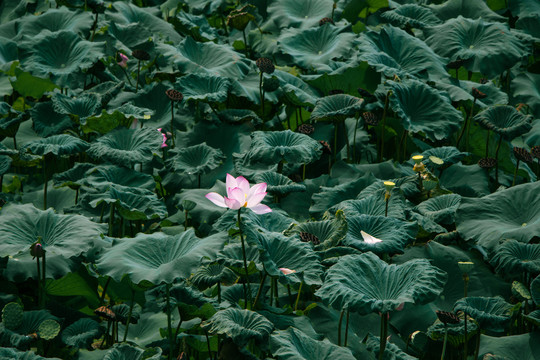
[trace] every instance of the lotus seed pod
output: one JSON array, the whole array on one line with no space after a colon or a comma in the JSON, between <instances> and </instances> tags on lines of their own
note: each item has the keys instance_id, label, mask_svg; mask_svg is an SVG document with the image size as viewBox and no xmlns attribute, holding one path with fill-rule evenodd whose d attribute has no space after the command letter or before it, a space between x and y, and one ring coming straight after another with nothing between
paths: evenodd
<instances>
[{"instance_id":1,"label":"lotus seed pod","mask_svg":"<svg viewBox=\"0 0 540 360\"><path fill-rule=\"evenodd\" d=\"M379 121L379 119L374 113L370 112L365 112L361 114L367 124L373 126L374 126L378 125Z\"/></svg>"},{"instance_id":2,"label":"lotus seed pod","mask_svg":"<svg viewBox=\"0 0 540 360\"><path fill-rule=\"evenodd\" d=\"M478 165L482 168L487 169L493 168L496 164L497 160L494 158L483 158L478 161Z\"/></svg>"},{"instance_id":3,"label":"lotus seed pod","mask_svg":"<svg viewBox=\"0 0 540 360\"><path fill-rule=\"evenodd\" d=\"M517 159L524 162L532 162L533 160L531 153L530 153L524 148L517 147L513 147L513 151L514 155L516 158Z\"/></svg>"},{"instance_id":4,"label":"lotus seed pod","mask_svg":"<svg viewBox=\"0 0 540 360\"><path fill-rule=\"evenodd\" d=\"M5 327L10 330L14 330L20 327L22 323L23 310L22 306L15 302L10 302L3 307L2 314L2 321Z\"/></svg>"},{"instance_id":5,"label":"lotus seed pod","mask_svg":"<svg viewBox=\"0 0 540 360\"><path fill-rule=\"evenodd\" d=\"M472 94L475 99L483 99L487 97L487 95L476 88L474 86L472 89Z\"/></svg>"},{"instance_id":6,"label":"lotus seed pod","mask_svg":"<svg viewBox=\"0 0 540 360\"><path fill-rule=\"evenodd\" d=\"M450 312L442 311L437 310L436 313L438 318L442 323L447 324L458 324L460 321L459 317L454 313Z\"/></svg>"},{"instance_id":7,"label":"lotus seed pod","mask_svg":"<svg viewBox=\"0 0 540 360\"><path fill-rule=\"evenodd\" d=\"M416 155L412 157L412 159L415 163L414 168L413 166L413 171L418 172L422 172L425 170L425 166L422 162L423 158L423 155Z\"/></svg>"},{"instance_id":8,"label":"lotus seed pod","mask_svg":"<svg viewBox=\"0 0 540 360\"><path fill-rule=\"evenodd\" d=\"M296 130L300 133L307 135L314 133L314 129L315 130L313 126L309 124L301 124Z\"/></svg>"},{"instance_id":9,"label":"lotus seed pod","mask_svg":"<svg viewBox=\"0 0 540 360\"><path fill-rule=\"evenodd\" d=\"M322 26L328 23L332 24L333 25L334 25L334 21L330 18L329 17L326 17L322 18L319 22L319 26Z\"/></svg>"},{"instance_id":10,"label":"lotus seed pod","mask_svg":"<svg viewBox=\"0 0 540 360\"><path fill-rule=\"evenodd\" d=\"M540 159L540 147L538 144L537 146L533 146L531 149L531 154L534 158L539 159Z\"/></svg>"},{"instance_id":11,"label":"lotus seed pod","mask_svg":"<svg viewBox=\"0 0 540 360\"><path fill-rule=\"evenodd\" d=\"M256 61L256 65L260 71L264 73L271 74L275 71L275 67L271 59L265 58L258 58Z\"/></svg>"},{"instance_id":12,"label":"lotus seed pod","mask_svg":"<svg viewBox=\"0 0 540 360\"><path fill-rule=\"evenodd\" d=\"M183 97L183 95L180 91L173 89L169 89L165 92L168 98L172 101L178 101L176 102L182 101Z\"/></svg>"},{"instance_id":13,"label":"lotus seed pod","mask_svg":"<svg viewBox=\"0 0 540 360\"><path fill-rule=\"evenodd\" d=\"M310 242L315 245L319 245L320 243L320 241L318 237L313 234L305 232L302 232L299 234L302 241L305 242Z\"/></svg>"},{"instance_id":14,"label":"lotus seed pod","mask_svg":"<svg viewBox=\"0 0 540 360\"><path fill-rule=\"evenodd\" d=\"M38 333L40 337L46 340L51 340L55 338L59 333L61 328L59 323L56 321L52 319L49 319L45 320L40 324L38 329Z\"/></svg>"},{"instance_id":15,"label":"lotus seed pod","mask_svg":"<svg viewBox=\"0 0 540 360\"><path fill-rule=\"evenodd\" d=\"M474 263L472 262L458 262L458 266L462 273L467 274L474 268Z\"/></svg>"},{"instance_id":16,"label":"lotus seed pod","mask_svg":"<svg viewBox=\"0 0 540 360\"><path fill-rule=\"evenodd\" d=\"M387 192L391 192L392 190L396 185L394 182L388 181L384 181L384 185Z\"/></svg>"}]
</instances>

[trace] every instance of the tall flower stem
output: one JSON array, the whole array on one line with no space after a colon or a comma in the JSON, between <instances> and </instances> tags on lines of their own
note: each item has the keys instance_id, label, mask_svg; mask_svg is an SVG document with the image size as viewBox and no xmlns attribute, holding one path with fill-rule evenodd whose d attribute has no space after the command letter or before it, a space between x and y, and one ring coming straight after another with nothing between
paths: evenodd
<instances>
[{"instance_id":1,"label":"tall flower stem","mask_svg":"<svg viewBox=\"0 0 540 360\"><path fill-rule=\"evenodd\" d=\"M136 91L135 91L137 94L138 90L139 80L140 70L141 60L138 60L137 76L136 87Z\"/></svg>"},{"instance_id":2,"label":"tall flower stem","mask_svg":"<svg viewBox=\"0 0 540 360\"><path fill-rule=\"evenodd\" d=\"M123 342L126 342L127 337L130 323L131 321L134 304L135 291L132 288L132 294L131 298L129 311L127 319L124 333Z\"/></svg>"},{"instance_id":3,"label":"tall flower stem","mask_svg":"<svg viewBox=\"0 0 540 360\"><path fill-rule=\"evenodd\" d=\"M43 199L43 209L46 210L47 208L47 190L48 184L46 170L46 155L43 155L42 159L43 163L43 178L44 182Z\"/></svg>"},{"instance_id":4,"label":"tall flower stem","mask_svg":"<svg viewBox=\"0 0 540 360\"><path fill-rule=\"evenodd\" d=\"M130 85L131 86L132 86L132 82L130 77L127 72L125 68L121 67Z\"/></svg>"},{"instance_id":5,"label":"tall flower stem","mask_svg":"<svg viewBox=\"0 0 540 360\"><path fill-rule=\"evenodd\" d=\"M240 235L242 248L243 260L245 275L245 281L247 284L247 297L245 297L245 301L244 308L247 309L248 303L252 304L251 293L251 291L249 281L249 276L247 262L247 258L246 254L244 237L242 229L241 220L241 209L243 208L239 208L237 216Z\"/></svg>"},{"instance_id":6,"label":"tall flower stem","mask_svg":"<svg viewBox=\"0 0 540 360\"><path fill-rule=\"evenodd\" d=\"M357 117L356 120L354 132L353 138L353 142L352 159L353 163L356 163L356 141L357 131L358 127L359 117Z\"/></svg>"},{"instance_id":7,"label":"tall flower stem","mask_svg":"<svg viewBox=\"0 0 540 360\"><path fill-rule=\"evenodd\" d=\"M386 341L388 329L388 313L381 313L381 320L380 341L380 347L378 359L381 360L383 359L384 354L386 346Z\"/></svg>"},{"instance_id":8,"label":"tall flower stem","mask_svg":"<svg viewBox=\"0 0 540 360\"><path fill-rule=\"evenodd\" d=\"M255 300L254 300L252 308L255 309L257 303L260 296L262 292L262 290L264 286L265 281L267 277L267 273L268 272L264 271L264 274L261 280L261 282L257 293L256 296Z\"/></svg>"},{"instance_id":9,"label":"tall flower stem","mask_svg":"<svg viewBox=\"0 0 540 360\"><path fill-rule=\"evenodd\" d=\"M173 354L175 347L175 342L173 338L172 327L171 319L170 298L170 284L166 284L166 303L167 323L167 327L169 342L169 351L168 358L169 360L173 359Z\"/></svg>"},{"instance_id":10,"label":"tall flower stem","mask_svg":"<svg viewBox=\"0 0 540 360\"><path fill-rule=\"evenodd\" d=\"M465 117L465 122L461 132L460 133L457 140L456 144L456 148L458 148L461 140L463 136L468 128L469 120L472 116L474 108L476 101L476 97L475 97L470 111L466 118ZM467 142L468 144L468 140L467 138Z\"/></svg>"},{"instance_id":11,"label":"tall flower stem","mask_svg":"<svg viewBox=\"0 0 540 360\"><path fill-rule=\"evenodd\" d=\"M115 203L111 203L110 205L109 220L108 236L112 237L113 235L114 216Z\"/></svg>"},{"instance_id":12,"label":"tall flower stem","mask_svg":"<svg viewBox=\"0 0 540 360\"><path fill-rule=\"evenodd\" d=\"M262 86L263 84L263 73L261 70L260 74L259 85L259 91L261 106L261 116L264 116L264 95Z\"/></svg>"},{"instance_id":13,"label":"tall flower stem","mask_svg":"<svg viewBox=\"0 0 540 360\"><path fill-rule=\"evenodd\" d=\"M296 300L294 310L296 313L298 306L298 305L300 298L303 284L303 280L300 284Z\"/></svg>"},{"instance_id":14,"label":"tall flower stem","mask_svg":"<svg viewBox=\"0 0 540 360\"><path fill-rule=\"evenodd\" d=\"M489 130L487 130L486 143L485 157L487 160L488 156L489 144L490 134Z\"/></svg>"},{"instance_id":15,"label":"tall flower stem","mask_svg":"<svg viewBox=\"0 0 540 360\"><path fill-rule=\"evenodd\" d=\"M464 360L467 360L468 350L468 328L467 313L463 310L464 316L464 330L465 334L464 347ZM463 273L464 287L464 297L467 298L468 294L468 287L469 277L467 273Z\"/></svg>"},{"instance_id":16,"label":"tall flower stem","mask_svg":"<svg viewBox=\"0 0 540 360\"><path fill-rule=\"evenodd\" d=\"M446 348L448 335L448 328L446 324L444 325L445 331L443 343L442 353L441 356L441 360L444 360Z\"/></svg>"},{"instance_id":17,"label":"tall flower stem","mask_svg":"<svg viewBox=\"0 0 540 360\"><path fill-rule=\"evenodd\" d=\"M520 159L517 159L516 165L513 177L512 186L511 184L512 188L515 184L515 179L516 181L517 174L519 167Z\"/></svg>"},{"instance_id":18,"label":"tall flower stem","mask_svg":"<svg viewBox=\"0 0 540 360\"><path fill-rule=\"evenodd\" d=\"M383 158L384 146L384 137L386 121L387 114L389 103L389 97L391 93L392 92L388 91L386 96L382 119L381 124L382 122L381 129L381 134L380 138L381 138L380 142L381 142L380 146L379 157L378 162L382 162Z\"/></svg>"},{"instance_id":19,"label":"tall flower stem","mask_svg":"<svg viewBox=\"0 0 540 360\"><path fill-rule=\"evenodd\" d=\"M345 310L344 307L340 313L340 315L338 323L338 346L341 346L342 329L342 325L343 319L345 312Z\"/></svg>"},{"instance_id":20,"label":"tall flower stem","mask_svg":"<svg viewBox=\"0 0 540 360\"><path fill-rule=\"evenodd\" d=\"M349 324L350 310L351 309L347 308L346 317L345 334L344 344L345 348L347 346L348 338Z\"/></svg>"},{"instance_id":21,"label":"tall flower stem","mask_svg":"<svg viewBox=\"0 0 540 360\"><path fill-rule=\"evenodd\" d=\"M38 290L38 304L39 308L42 308L42 300L43 296L42 294L43 288L41 282L41 277L40 258L39 256L36 256L37 270Z\"/></svg>"},{"instance_id":22,"label":"tall flower stem","mask_svg":"<svg viewBox=\"0 0 540 360\"><path fill-rule=\"evenodd\" d=\"M499 184L498 176L499 172L499 164L498 159L499 151L501 146L502 140L502 134L501 136L500 134L499 139L495 154L496 163L495 170L496 174L495 175L496 179L496 183Z\"/></svg>"}]
</instances>

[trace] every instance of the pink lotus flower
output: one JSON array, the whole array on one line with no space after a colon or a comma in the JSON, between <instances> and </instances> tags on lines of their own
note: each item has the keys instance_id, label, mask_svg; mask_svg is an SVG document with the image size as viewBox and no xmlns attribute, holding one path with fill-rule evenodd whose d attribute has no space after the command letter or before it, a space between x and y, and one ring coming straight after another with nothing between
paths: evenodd
<instances>
[{"instance_id":1,"label":"pink lotus flower","mask_svg":"<svg viewBox=\"0 0 540 360\"><path fill-rule=\"evenodd\" d=\"M161 133L163 138L162 141L161 148L167 147L168 145L166 144L167 136L163 133L161 132L162 128L158 128L157 130Z\"/></svg>"},{"instance_id":2,"label":"pink lotus flower","mask_svg":"<svg viewBox=\"0 0 540 360\"><path fill-rule=\"evenodd\" d=\"M263 214L273 211L266 205L260 203L266 195L267 183L260 183L250 187L249 182L244 177L240 176L236 178L229 174L227 174L226 181L227 197L224 197L215 192L208 193L205 197L216 205L222 207L226 207L235 210L237 210L243 207L249 208L257 214Z\"/></svg>"},{"instance_id":3,"label":"pink lotus flower","mask_svg":"<svg viewBox=\"0 0 540 360\"><path fill-rule=\"evenodd\" d=\"M296 270L292 270L287 268L279 268L279 269L284 275L288 275L294 273L296 273Z\"/></svg>"},{"instance_id":4,"label":"pink lotus flower","mask_svg":"<svg viewBox=\"0 0 540 360\"><path fill-rule=\"evenodd\" d=\"M121 60L116 63L121 67L125 69L126 67L127 69L127 64L128 58L125 54L119 52L117 58Z\"/></svg>"}]
</instances>

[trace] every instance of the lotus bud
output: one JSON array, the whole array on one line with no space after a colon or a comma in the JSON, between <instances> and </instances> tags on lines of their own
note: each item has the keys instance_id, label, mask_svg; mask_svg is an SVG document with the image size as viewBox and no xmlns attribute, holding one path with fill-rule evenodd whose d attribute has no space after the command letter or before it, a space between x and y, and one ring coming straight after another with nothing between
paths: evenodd
<instances>
[{"instance_id":1,"label":"lotus bud","mask_svg":"<svg viewBox=\"0 0 540 360\"><path fill-rule=\"evenodd\" d=\"M33 258L43 258L45 254L46 251L43 249L42 245L39 241L31 245L30 250L30 252Z\"/></svg>"},{"instance_id":2,"label":"lotus bud","mask_svg":"<svg viewBox=\"0 0 540 360\"><path fill-rule=\"evenodd\" d=\"M288 275L294 273L296 273L296 270L292 270L287 268L279 268L279 269L284 275Z\"/></svg>"},{"instance_id":3,"label":"lotus bud","mask_svg":"<svg viewBox=\"0 0 540 360\"><path fill-rule=\"evenodd\" d=\"M468 262L458 262L458 266L460 270L462 273L467 274L474 268L474 263L472 262L466 261Z\"/></svg>"},{"instance_id":4,"label":"lotus bud","mask_svg":"<svg viewBox=\"0 0 540 360\"><path fill-rule=\"evenodd\" d=\"M412 159L415 163L413 170L418 173L422 172L425 170L425 166L422 162L423 158L423 155L416 155L412 157Z\"/></svg>"},{"instance_id":5,"label":"lotus bud","mask_svg":"<svg viewBox=\"0 0 540 360\"><path fill-rule=\"evenodd\" d=\"M117 64L121 67L125 69L126 67L127 69L127 64L128 58L125 54L118 52L116 58Z\"/></svg>"}]
</instances>

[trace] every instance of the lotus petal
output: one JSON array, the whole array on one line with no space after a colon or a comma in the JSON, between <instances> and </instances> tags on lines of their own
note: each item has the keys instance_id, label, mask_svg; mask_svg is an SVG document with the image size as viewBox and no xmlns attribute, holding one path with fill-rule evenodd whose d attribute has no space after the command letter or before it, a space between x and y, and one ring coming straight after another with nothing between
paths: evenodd
<instances>
[{"instance_id":1,"label":"lotus petal","mask_svg":"<svg viewBox=\"0 0 540 360\"><path fill-rule=\"evenodd\" d=\"M540 214L537 210L540 206L540 182L535 182L516 186L478 199L468 198L463 198L461 204L456 213L456 228L464 239L472 239L488 250L493 250L500 239L513 239L526 243L540 234Z\"/></svg>"},{"instance_id":2,"label":"lotus petal","mask_svg":"<svg viewBox=\"0 0 540 360\"><path fill-rule=\"evenodd\" d=\"M501 135L505 140L511 140L528 132L532 127L531 123L532 121L532 116L525 115L518 111L512 106L508 106L498 106L490 107L476 115L473 119L483 127L489 130L491 130Z\"/></svg>"},{"instance_id":3,"label":"lotus petal","mask_svg":"<svg viewBox=\"0 0 540 360\"><path fill-rule=\"evenodd\" d=\"M196 269L204 256L213 257L223 246L226 236L219 234L200 239L195 236L193 228L181 234L173 236L168 236L162 233L144 234L138 234L134 239L120 240L99 258L96 263L97 267L101 273L108 275L119 282L125 274L129 274L130 280L137 284L145 280L155 284L166 283L171 283L178 278L188 278ZM148 246L149 242L153 246Z\"/></svg>"},{"instance_id":4,"label":"lotus petal","mask_svg":"<svg viewBox=\"0 0 540 360\"><path fill-rule=\"evenodd\" d=\"M462 310L477 321L482 329L498 332L503 332L509 324L512 310L512 304L507 303L502 297L499 296L495 297L468 297L458 300L454 307L455 311Z\"/></svg>"},{"instance_id":5,"label":"lotus petal","mask_svg":"<svg viewBox=\"0 0 540 360\"><path fill-rule=\"evenodd\" d=\"M479 72L491 78L498 76L504 71L515 65L521 58L527 55L527 50L520 40L511 33L507 26L496 23L488 23L483 20L471 20L460 16L456 19L452 19L441 25L425 29L427 38L426 42L436 53L453 61L464 60L464 67L473 72Z\"/></svg>"},{"instance_id":6,"label":"lotus petal","mask_svg":"<svg viewBox=\"0 0 540 360\"><path fill-rule=\"evenodd\" d=\"M403 303L425 304L434 300L442 292L447 276L445 272L433 266L425 259L418 259L409 261L401 265L389 265L378 258L375 254L369 252L359 255L348 255L341 258L338 263L329 269L322 287L315 293L326 303L337 309L341 309L345 307L364 315L374 312L386 313L394 310Z\"/></svg>"},{"instance_id":7,"label":"lotus petal","mask_svg":"<svg viewBox=\"0 0 540 360\"><path fill-rule=\"evenodd\" d=\"M220 76L216 76L202 73L203 74L189 74L181 78L176 82L175 86L183 95L185 100L198 100L210 102L222 102L227 99L230 83L228 79Z\"/></svg>"}]
</instances>

